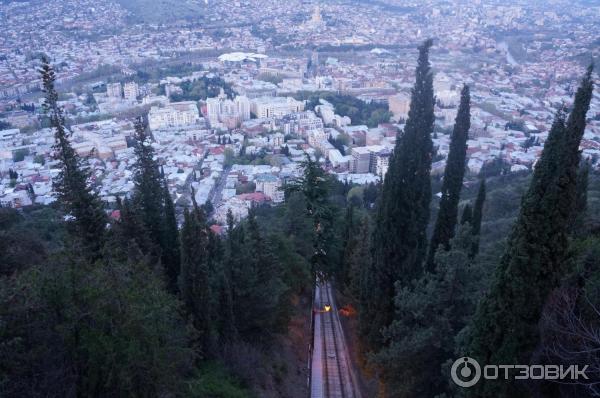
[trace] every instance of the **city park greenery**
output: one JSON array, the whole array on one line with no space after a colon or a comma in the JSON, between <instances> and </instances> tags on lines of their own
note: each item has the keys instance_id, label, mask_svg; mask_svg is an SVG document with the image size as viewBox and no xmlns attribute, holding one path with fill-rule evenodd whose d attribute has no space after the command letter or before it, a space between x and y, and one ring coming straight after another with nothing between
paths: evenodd
<instances>
[{"instance_id":1,"label":"city park greenery","mask_svg":"<svg viewBox=\"0 0 600 398\"><path fill-rule=\"evenodd\" d=\"M336 114L343 116L348 116L351 120L353 125L366 125L369 127L376 127L381 123L388 123L393 115L389 112L387 104L373 101L367 102L350 95L335 94L328 92L301 92L295 95L296 99L308 101L305 109L313 110L316 106L320 104L319 100L324 99L334 106Z\"/></svg>"}]
</instances>

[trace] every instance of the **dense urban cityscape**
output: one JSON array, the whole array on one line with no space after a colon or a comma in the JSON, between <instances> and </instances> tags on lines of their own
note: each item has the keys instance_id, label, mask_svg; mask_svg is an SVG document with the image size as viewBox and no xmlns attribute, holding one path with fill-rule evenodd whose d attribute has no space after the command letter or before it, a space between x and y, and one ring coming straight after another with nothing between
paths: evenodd
<instances>
[{"instance_id":1,"label":"dense urban cityscape","mask_svg":"<svg viewBox=\"0 0 600 398\"><path fill-rule=\"evenodd\" d=\"M122 396L274 397L549 396L599 396L598 311L582 339L592 354L575 362L591 366L593 382L573 387L498 386L488 381L471 395L448 386L451 359L468 346L478 360L509 360L509 343L486 355L481 341L497 345L505 337L484 338L503 328L490 326L511 306L538 306L513 316L533 323L560 322L549 314L562 277L536 288L530 283L546 278L545 271L503 278L527 252L531 257L522 264L580 264L589 274L598 260L598 173L600 169L600 93L592 88L600 57L600 3L594 1L400 0L234 0L95 0L2 0L0 12L0 207L21 216L2 215L5 258L2 288L38 262L89 250L97 255L76 261L150 264L150 268L165 267L165 275L148 284L183 316L172 320L182 331L187 323L195 332L175 339L196 341L185 346L197 359L161 359L186 370L182 390L170 389L167 377L151 389L118 384L78 385L85 370L66 368L61 374L75 390L60 390L47 374L26 396ZM40 239L22 250L9 226L20 216L27 227L37 217L62 220L65 226L40 229ZM15 376L13 365L0 366L0 396L25 396L28 371ZM514 332L532 364L544 360L541 346L550 347L550 332L533 338ZM585 194L545 191L533 200L535 188L578 178L585 171ZM276 329L284 360L253 344ZM530 287L541 296L497 305L494 294L510 297ZM555 160L569 174L555 181L541 174ZM104 219L103 232L79 229L87 216ZM209 389L205 376L231 381L231 391ZM531 206L577 206L558 215L527 208ZM236 287L236 265L245 279L256 274L256 285ZM419 363L411 373L401 366L435 356L433 371ZM88 186L79 197L67 195L79 177ZM23 338L12 331L0 317L0 338ZM548 219L546 233L518 226ZM274 298L244 296L261 284ZM255 376L243 360L269 363ZM561 127L578 138L556 145ZM427 328L424 319L461 319ZM163 219L150 221L152 189L157 213ZM456 282L463 286L454 298L443 298ZM83 234L99 234L97 249ZM432 355L435 334L446 336ZM464 313L440 313L454 310L464 298ZM239 309L236 299L259 305ZM280 314L268 321L260 317L265 311ZM238 264L256 260L253 272ZM553 359L574 360L555 350ZM440 297L440 302L423 304L425 297ZM24 260L37 246L42 254ZM89 207L82 213L72 210L84 203ZM566 154L550 156L558 145ZM578 347L557 345L572 354ZM574 216L581 206L589 216ZM102 209L95 217L89 212L98 205ZM78 166L69 170L70 156Z\"/></svg>"},{"instance_id":2,"label":"dense urban cityscape","mask_svg":"<svg viewBox=\"0 0 600 398\"><path fill-rule=\"evenodd\" d=\"M295 172L294 164L301 160L303 151L316 152L339 179L362 183L382 178L396 135L408 113L416 43L426 37L437 37L436 47L444 50L431 55L435 74L437 152L439 159L433 166L433 173L442 172L462 83L471 85L473 104L468 169L476 175L485 164L501 158L514 171L531 169L542 149L557 106L570 101L570 94L597 46L599 7L570 8L566 2L558 2L551 8L529 4L499 6L482 2L452 6L445 3L402 7L396 12L380 12L379 5L294 2L273 6L268 2L236 2L232 8L225 2L214 2L203 17L216 27L180 22L166 27L140 23L130 26L126 22L131 13L116 2L59 1L51 3L11 2L1 5L3 54L0 63L0 120L12 128L2 130L2 171L15 170L18 180L3 179L0 201L5 205L19 206L31 203L24 186L32 183L38 203L52 202L51 179L55 171L49 158L53 138L51 130L40 125L40 98L39 54L46 53L57 67L57 81L74 91L63 90L61 101L73 123L75 149L82 156L94 149L94 176L101 181L101 197L109 202L131 191L132 184L126 161L132 157L126 141L133 131L130 114L147 113L173 194L180 198L194 184L200 203L214 197L218 179L228 179L216 208L236 208L236 214L242 214L242 202L267 199L280 183ZM291 99L307 92L353 95L363 101L384 104L393 115L370 125L336 113L335 105L325 102L309 109ZM232 90L233 103L186 93L194 102L175 101L191 84L205 77L222 79ZM596 160L600 152L600 104L595 103L582 145L584 155ZM258 154L270 168L235 167L224 177L225 153L235 158L244 145L248 154ZM235 197L234 187L243 178L253 182L260 175L268 179L265 196ZM159 78L151 79L142 71L156 67ZM329 137L342 141L342 152L327 141ZM173 76L165 65L185 65L185 69L173 67ZM532 39L524 40L527 30L536 31ZM280 155L283 146L289 148L290 156ZM45 21L41 27L31 21L38 19ZM338 49L349 45L352 53Z\"/></svg>"}]
</instances>

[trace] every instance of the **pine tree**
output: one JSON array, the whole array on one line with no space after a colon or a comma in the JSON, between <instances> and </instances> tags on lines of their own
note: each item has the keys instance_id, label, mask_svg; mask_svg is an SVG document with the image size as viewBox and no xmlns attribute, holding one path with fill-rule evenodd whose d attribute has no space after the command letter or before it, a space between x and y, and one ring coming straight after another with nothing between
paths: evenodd
<instances>
[{"instance_id":1,"label":"pine tree","mask_svg":"<svg viewBox=\"0 0 600 398\"><path fill-rule=\"evenodd\" d=\"M426 230L429 218L429 209L431 198L431 187L430 176L433 148L431 136L433 130L434 112L433 77L429 61L429 51L433 41L428 40L420 46L415 85L412 91L410 109L403 135L397 138L396 146L384 182L376 217L372 243L373 257L373 286L369 289L372 293L363 307L369 309L361 318L361 322L366 322L370 330L366 338L367 345L375 348L381 344L381 330L390 324L394 316L393 301L395 294L394 283L399 280L402 286L420 275L423 269L422 262L427 248Z\"/></svg>"},{"instance_id":2,"label":"pine tree","mask_svg":"<svg viewBox=\"0 0 600 398\"><path fill-rule=\"evenodd\" d=\"M134 165L134 179L135 189L133 200L139 209L141 217L149 233L150 238L155 246L155 255L160 258L161 252L161 244L164 228L163 206L164 192L163 186L157 161L155 159L155 153L150 138L146 132L146 128L142 119L138 118L135 122L135 137L136 143L135 147L136 161Z\"/></svg>"},{"instance_id":3,"label":"pine tree","mask_svg":"<svg viewBox=\"0 0 600 398\"><path fill-rule=\"evenodd\" d=\"M313 250L311 258L312 274L328 277L336 273L336 266L335 255L340 251L335 247L336 243L334 232L334 209L329 200L330 182L325 172L316 161L312 160L307 153L306 158L301 164L303 175L286 186L286 193L288 197L295 192L300 192L304 197L306 206L305 213L313 222L313 232L312 236Z\"/></svg>"},{"instance_id":4,"label":"pine tree","mask_svg":"<svg viewBox=\"0 0 600 398\"><path fill-rule=\"evenodd\" d=\"M184 212L184 222L181 232L181 273L179 277L179 287L181 294L181 298L185 305L188 313L191 317L193 324L199 335L199 346L202 352L206 353L215 343L215 339L211 316L214 309L208 262L209 235L202 210L195 205L191 213L186 208Z\"/></svg>"},{"instance_id":5,"label":"pine tree","mask_svg":"<svg viewBox=\"0 0 600 398\"><path fill-rule=\"evenodd\" d=\"M576 94L573 109L566 122L563 112L559 111L550 132L528 190L523 199L519 216L511 234L507 248L496 271L495 279L489 292L482 301L472 322L468 355L473 357L483 364L526 364L539 340L538 322L545 301L550 292L557 287L561 278L568 269L568 223L573 214L577 187L577 171L580 161L579 146L586 126L586 117L593 91L592 70L590 66ZM521 385L508 381L494 382L483 379L468 391L470 395L480 397L512 397L525 395Z\"/></svg>"},{"instance_id":6,"label":"pine tree","mask_svg":"<svg viewBox=\"0 0 600 398\"><path fill-rule=\"evenodd\" d=\"M169 289L172 293L176 293L178 276L180 269L180 246L178 238L179 234L174 205L168 187L167 182L163 175L163 188L164 216L165 220L162 243L163 250L162 255L162 261L165 268L167 279L167 284ZM161 168L161 175L163 173Z\"/></svg>"},{"instance_id":7,"label":"pine tree","mask_svg":"<svg viewBox=\"0 0 600 398\"><path fill-rule=\"evenodd\" d=\"M146 228L151 242L152 242L151 255L162 264L169 289L174 292L177 290L177 275L180 265L179 245L177 241L177 222L175 217L174 206L163 176L159 168L151 142L142 119L138 118L135 123L135 134L136 144L135 148L136 160L134 167L134 177L135 191L133 197L133 201Z\"/></svg>"},{"instance_id":8,"label":"pine tree","mask_svg":"<svg viewBox=\"0 0 600 398\"><path fill-rule=\"evenodd\" d=\"M479 250L479 237L481 228L483 209L486 197L486 187L485 180L481 180L480 184L472 215L472 231L476 238L473 243L473 247L471 257L473 257L478 254Z\"/></svg>"},{"instance_id":9,"label":"pine tree","mask_svg":"<svg viewBox=\"0 0 600 398\"><path fill-rule=\"evenodd\" d=\"M439 245L442 245L445 250L449 250L449 243L453 236L457 222L458 208L465 170L466 162L466 154L468 134L470 127L470 95L469 88L466 84L462 89L460 105L457 114L453 131L442 185L440 205L439 211L429 246L429 251L427 261L427 268L430 272L434 270L434 257Z\"/></svg>"},{"instance_id":10,"label":"pine tree","mask_svg":"<svg viewBox=\"0 0 600 398\"><path fill-rule=\"evenodd\" d=\"M226 215L227 233L227 237L225 243L224 255L221 261L221 279L219 297L219 311L222 336L233 340L237 338L238 334L236 326L234 307L234 289L235 285L233 277L234 273L237 268L235 258L241 249L241 243L238 237L239 230L235 230L235 223L232 211L229 208Z\"/></svg>"},{"instance_id":11,"label":"pine tree","mask_svg":"<svg viewBox=\"0 0 600 398\"><path fill-rule=\"evenodd\" d=\"M233 309L233 317L235 321L235 327L241 338L246 340L263 339L278 328L276 322L279 316L278 306L284 290L280 277L280 273L275 257L267 243L261 235L255 217L253 208L251 209L246 222L230 229L225 260L226 268L230 274Z\"/></svg>"},{"instance_id":12,"label":"pine tree","mask_svg":"<svg viewBox=\"0 0 600 398\"><path fill-rule=\"evenodd\" d=\"M256 296L260 304L256 312L255 318L263 324L261 326L265 332L269 333L278 329L277 321L278 319L280 301L287 287L283 283L281 279L282 271L272 250L270 245L261 232L256 217L254 208L249 211L247 222L247 229L246 252L254 262L253 267L257 276Z\"/></svg>"},{"instance_id":13,"label":"pine tree","mask_svg":"<svg viewBox=\"0 0 600 398\"><path fill-rule=\"evenodd\" d=\"M113 230L115 237L114 239L116 246L120 247L123 253L122 260L126 260L132 263L143 263L150 264L151 260L148 255L153 251L153 245L150 239L149 233L140 215L140 211L135 202L125 198L120 207L120 221L113 226Z\"/></svg>"},{"instance_id":14,"label":"pine tree","mask_svg":"<svg viewBox=\"0 0 600 398\"><path fill-rule=\"evenodd\" d=\"M98 260L105 241L106 227L108 220L100 199L88 183L91 177L91 172L74 150L69 141L71 134L65 125L65 120L62 109L58 104L58 94L54 87L55 79L55 74L47 59L43 58L40 72L42 76L45 99L43 109L50 119L50 123L54 131L55 142L53 146L54 155L60 165L60 171L53 181L53 186L59 201L64 210L73 219L69 223L72 238L80 242L84 255L93 260Z\"/></svg>"},{"instance_id":15,"label":"pine tree","mask_svg":"<svg viewBox=\"0 0 600 398\"><path fill-rule=\"evenodd\" d=\"M472 209L471 205L467 203L464 207L460 222L462 226L463 225L467 223L472 223Z\"/></svg>"}]
</instances>

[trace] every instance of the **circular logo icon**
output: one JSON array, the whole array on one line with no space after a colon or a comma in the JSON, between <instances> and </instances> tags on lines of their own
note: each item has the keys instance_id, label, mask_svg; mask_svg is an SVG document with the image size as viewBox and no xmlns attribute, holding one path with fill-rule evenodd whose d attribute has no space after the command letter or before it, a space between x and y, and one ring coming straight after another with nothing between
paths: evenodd
<instances>
[{"instance_id":1,"label":"circular logo icon","mask_svg":"<svg viewBox=\"0 0 600 398\"><path fill-rule=\"evenodd\" d=\"M476 384L479 380L481 376L481 368L479 364L475 359L468 357L463 357L456 360L453 364L451 368L451 377L454 383L461 387L467 388L472 386Z\"/></svg>"}]
</instances>

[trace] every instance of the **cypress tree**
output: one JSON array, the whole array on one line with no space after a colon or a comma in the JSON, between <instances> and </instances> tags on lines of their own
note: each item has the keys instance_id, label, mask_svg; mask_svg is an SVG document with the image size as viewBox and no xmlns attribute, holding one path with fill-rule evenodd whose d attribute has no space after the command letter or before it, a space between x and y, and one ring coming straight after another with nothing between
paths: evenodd
<instances>
[{"instance_id":1,"label":"cypress tree","mask_svg":"<svg viewBox=\"0 0 600 398\"><path fill-rule=\"evenodd\" d=\"M477 197L475 203L472 216L472 232L476 237L473 243L473 249L471 255L473 257L478 254L479 250L479 238L481 227L483 208L485 202L486 194L486 189L485 180L482 180L480 184Z\"/></svg>"},{"instance_id":2,"label":"cypress tree","mask_svg":"<svg viewBox=\"0 0 600 398\"><path fill-rule=\"evenodd\" d=\"M563 112L559 111L550 132L528 190L523 199L519 216L511 234L507 248L496 271L495 279L489 292L482 301L472 322L468 355L472 356L482 364L527 364L539 339L538 323L544 303L552 289L556 288L561 278L568 269L568 225L573 213L576 194L577 171L580 161L579 146L585 129L586 117L593 91L592 70L590 66L576 94L573 109L566 122ZM523 386L509 381L493 381L483 379L468 391L470 395L480 397L511 397L526 395Z\"/></svg>"},{"instance_id":3,"label":"cypress tree","mask_svg":"<svg viewBox=\"0 0 600 398\"><path fill-rule=\"evenodd\" d=\"M364 298L367 297L370 292L363 290L363 287L368 288L369 284L366 281L370 263L370 235L371 231L370 226L370 221L368 217L364 216L358 225L358 233L354 242L354 246L350 248L347 266L350 275L349 279L350 283L349 289L352 296L358 299L359 303L364 302Z\"/></svg>"},{"instance_id":4,"label":"cypress tree","mask_svg":"<svg viewBox=\"0 0 600 398\"><path fill-rule=\"evenodd\" d=\"M178 238L179 234L174 205L168 187L166 180L163 175L164 216L165 220L162 244L163 244L162 261L165 268L169 290L173 293L176 293L178 276L180 269L180 246Z\"/></svg>"},{"instance_id":5,"label":"cypress tree","mask_svg":"<svg viewBox=\"0 0 600 398\"><path fill-rule=\"evenodd\" d=\"M351 204L347 204L346 210L342 240L343 240L340 259L341 263L340 272L340 280L347 286L349 285L351 276L352 277L349 265L349 260L356 241L354 234L354 206Z\"/></svg>"},{"instance_id":6,"label":"cypress tree","mask_svg":"<svg viewBox=\"0 0 600 398\"><path fill-rule=\"evenodd\" d=\"M219 300L219 311L222 334L225 338L235 339L237 335L234 307L234 294L233 290L235 285L233 279L235 264L234 257L240 249L239 241L237 239L233 214L230 208L226 215L227 235L224 253L221 263L221 278Z\"/></svg>"},{"instance_id":7,"label":"cypress tree","mask_svg":"<svg viewBox=\"0 0 600 398\"><path fill-rule=\"evenodd\" d=\"M410 109L403 136L398 136L395 149L384 182L376 217L372 243L373 259L373 285L367 290L372 292L363 306L368 312L361 317L361 322L366 322L370 330L366 338L367 344L374 348L381 344L381 330L391 323L394 315L393 302L395 294L394 282L399 281L402 286L420 275L423 269L422 263L427 247L426 230L429 218L429 209L431 198L430 172L432 161L433 146L431 136L433 130L434 112L433 77L429 61L429 51L433 41L428 40L420 46L415 85L412 91Z\"/></svg>"},{"instance_id":8,"label":"cypress tree","mask_svg":"<svg viewBox=\"0 0 600 398\"><path fill-rule=\"evenodd\" d=\"M430 272L434 270L434 257L438 246L442 245L445 250L449 250L449 243L454 235L457 222L458 208L465 170L468 134L470 127L470 95L469 88L466 84L462 89L460 105L457 114L453 131L442 185L440 205L439 211L430 242L427 263L427 268Z\"/></svg>"},{"instance_id":9,"label":"cypress tree","mask_svg":"<svg viewBox=\"0 0 600 398\"><path fill-rule=\"evenodd\" d=\"M49 117L54 133L55 142L53 146L54 156L60 163L60 172L53 180L53 187L64 210L73 219L68 223L72 237L81 243L84 254L91 260L99 259L105 241L106 227L108 220L100 199L88 183L92 174L83 161L77 154L69 142L71 134L65 125L65 120L62 108L58 104L58 94L54 87L55 79L55 74L47 58L43 57L42 62L41 72L45 97L43 109Z\"/></svg>"},{"instance_id":10,"label":"cypress tree","mask_svg":"<svg viewBox=\"0 0 600 398\"><path fill-rule=\"evenodd\" d=\"M472 223L472 209L471 205L468 203L464 206L463 211L460 222L462 226L463 225L467 223Z\"/></svg>"},{"instance_id":11,"label":"cypress tree","mask_svg":"<svg viewBox=\"0 0 600 398\"><path fill-rule=\"evenodd\" d=\"M211 275L211 279L215 309L215 327L222 342L233 341L238 337L234 318L231 285L231 274L228 269L224 254L227 249L223 246L221 238L209 229L208 260L209 271ZM228 224L230 215L233 223L233 217L229 209L227 216Z\"/></svg>"},{"instance_id":12,"label":"cypress tree","mask_svg":"<svg viewBox=\"0 0 600 398\"><path fill-rule=\"evenodd\" d=\"M581 236L583 232L585 221L585 217L587 209L587 202L589 173L591 166L589 161L585 161L578 172L577 181L577 187L575 205L575 209L572 218L571 227L572 225L571 231L574 236Z\"/></svg>"}]
</instances>

